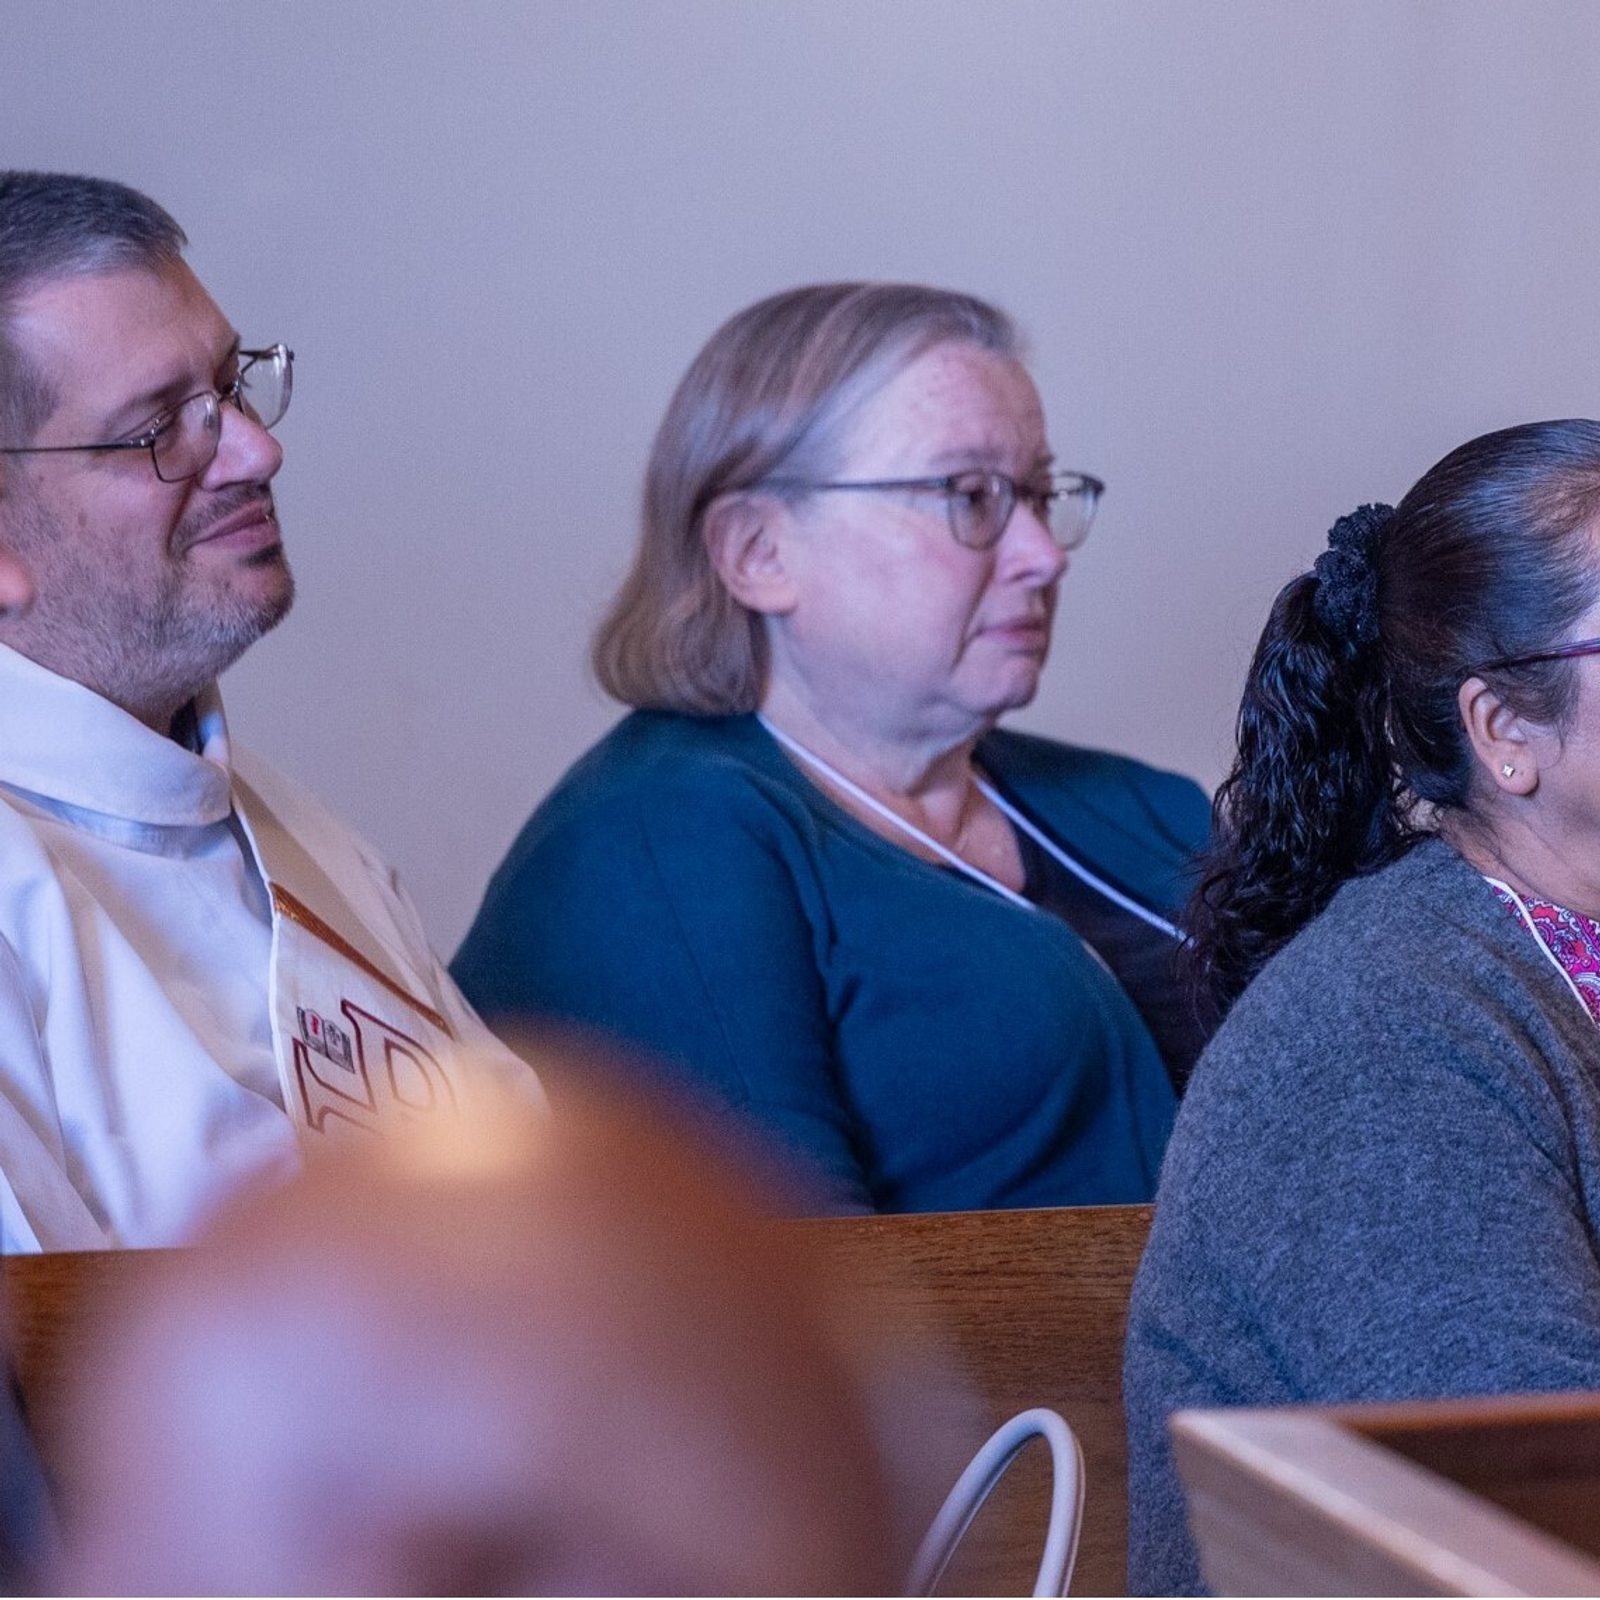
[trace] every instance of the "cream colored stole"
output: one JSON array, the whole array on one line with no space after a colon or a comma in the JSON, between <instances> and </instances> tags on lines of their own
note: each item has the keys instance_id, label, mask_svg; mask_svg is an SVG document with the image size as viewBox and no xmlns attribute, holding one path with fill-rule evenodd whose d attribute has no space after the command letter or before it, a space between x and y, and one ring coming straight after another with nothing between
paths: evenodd
<instances>
[{"instance_id":1,"label":"cream colored stole","mask_svg":"<svg viewBox=\"0 0 1600 1600\"><path fill-rule=\"evenodd\" d=\"M235 805L271 897L273 923L270 998L273 1039L285 1107L305 1140L380 1130L386 1124L454 1112L462 1091L452 1054L455 1035L448 1020L420 994L418 977L401 969L361 922L339 887L236 772L233 779Z\"/></svg>"}]
</instances>

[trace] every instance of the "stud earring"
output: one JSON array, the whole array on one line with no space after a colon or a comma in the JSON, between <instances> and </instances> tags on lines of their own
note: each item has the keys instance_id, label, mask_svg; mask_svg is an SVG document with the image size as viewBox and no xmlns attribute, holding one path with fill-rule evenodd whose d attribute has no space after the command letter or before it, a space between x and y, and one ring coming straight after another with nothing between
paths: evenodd
<instances>
[{"instance_id":1,"label":"stud earring","mask_svg":"<svg viewBox=\"0 0 1600 1600\"><path fill-rule=\"evenodd\" d=\"M1515 775L1516 769L1514 765L1509 763L1504 763L1501 768L1502 774L1505 778L1510 779Z\"/></svg>"}]
</instances>

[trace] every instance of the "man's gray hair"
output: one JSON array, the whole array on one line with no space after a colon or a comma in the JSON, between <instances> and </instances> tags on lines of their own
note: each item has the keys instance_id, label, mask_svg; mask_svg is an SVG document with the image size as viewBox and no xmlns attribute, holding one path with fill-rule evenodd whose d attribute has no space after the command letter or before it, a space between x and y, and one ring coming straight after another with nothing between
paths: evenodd
<instances>
[{"instance_id":1,"label":"man's gray hair","mask_svg":"<svg viewBox=\"0 0 1600 1600\"><path fill-rule=\"evenodd\" d=\"M56 405L48 374L37 371L10 337L10 317L17 302L39 284L67 277L132 268L156 269L179 259L188 239L173 218L151 199L126 185L94 177L0 169L0 445L25 445Z\"/></svg>"}]
</instances>

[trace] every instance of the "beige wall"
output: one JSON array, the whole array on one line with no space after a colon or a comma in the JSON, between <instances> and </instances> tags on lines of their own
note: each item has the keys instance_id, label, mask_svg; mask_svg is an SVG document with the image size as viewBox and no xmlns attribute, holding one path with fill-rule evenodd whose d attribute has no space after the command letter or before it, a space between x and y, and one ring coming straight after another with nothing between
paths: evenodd
<instances>
[{"instance_id":1,"label":"beige wall","mask_svg":"<svg viewBox=\"0 0 1600 1600\"><path fill-rule=\"evenodd\" d=\"M642 457L673 382L717 321L781 285L844 275L908 276L977 290L1005 304L1029 330L1059 455L1110 480L1103 516L1064 589L1057 657L1026 724L1218 778L1244 663L1272 592L1313 557L1332 518L1368 498L1393 498L1444 449L1481 430L1537 416L1594 413L1600 255L1600 8L1585 1L1307 0L1143 4L1140 0L394 0L0 0L0 162L112 174L152 191L190 230L196 267L249 339L287 338L301 358L279 497L303 591L295 616L229 678L235 730L317 787L396 859L444 947L462 933L488 872L533 802L614 714L584 677L585 635L625 560Z\"/></svg>"}]
</instances>

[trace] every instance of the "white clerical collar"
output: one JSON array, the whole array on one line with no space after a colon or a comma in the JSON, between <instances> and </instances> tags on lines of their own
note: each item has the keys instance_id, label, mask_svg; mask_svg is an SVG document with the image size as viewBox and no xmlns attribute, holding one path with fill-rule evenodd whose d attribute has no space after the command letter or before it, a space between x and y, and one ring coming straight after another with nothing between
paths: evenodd
<instances>
[{"instance_id":1,"label":"white clerical collar","mask_svg":"<svg viewBox=\"0 0 1600 1600\"><path fill-rule=\"evenodd\" d=\"M130 714L76 682L53 673L10 648L0 644L0 783L82 809L158 826L206 825L224 820L232 809L230 751L220 695L214 683L196 699L195 708L200 754L149 728Z\"/></svg>"}]
</instances>

